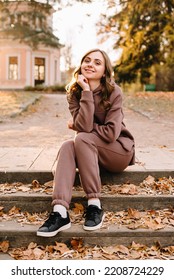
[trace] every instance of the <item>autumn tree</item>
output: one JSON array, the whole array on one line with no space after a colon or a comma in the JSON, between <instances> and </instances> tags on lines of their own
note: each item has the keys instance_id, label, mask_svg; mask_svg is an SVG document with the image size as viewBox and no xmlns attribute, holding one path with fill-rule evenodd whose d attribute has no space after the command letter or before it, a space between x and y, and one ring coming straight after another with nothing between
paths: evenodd
<instances>
[{"instance_id":1,"label":"autumn tree","mask_svg":"<svg viewBox=\"0 0 174 280\"><path fill-rule=\"evenodd\" d=\"M148 83L151 72L152 66L164 65L168 68L172 69L174 64L174 1L172 0L127 0L129 1L123 0L118 1L108 0L108 5L112 10L111 16L103 15L99 27L99 31L106 39L110 36L114 36L115 40L114 48L123 50L122 51L120 58L114 68L115 73L119 82L132 82L136 80L139 75L141 83Z\"/></svg>"}]
</instances>

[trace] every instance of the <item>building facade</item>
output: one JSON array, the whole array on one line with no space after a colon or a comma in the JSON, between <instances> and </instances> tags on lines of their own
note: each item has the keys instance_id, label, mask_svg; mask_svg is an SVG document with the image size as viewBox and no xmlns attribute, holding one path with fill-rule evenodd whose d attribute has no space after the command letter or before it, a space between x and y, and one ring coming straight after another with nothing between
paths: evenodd
<instances>
[{"instance_id":1,"label":"building facade","mask_svg":"<svg viewBox=\"0 0 174 280\"><path fill-rule=\"evenodd\" d=\"M28 86L35 86L41 84L47 86L55 85L61 83L60 64L60 44L43 44L43 40L39 40L39 38L43 39L43 37L39 37L42 32L44 26L45 30L48 30L52 32L52 19L54 10L50 6L45 17L40 17L41 13L32 12L31 2L25 1L12 1L9 5L10 15L12 16L7 17L5 9L1 9L0 13L0 89L22 89ZM18 31L14 38L12 30L16 31L16 25L19 29L21 25L29 27L33 25L32 30L34 30L31 36L39 36L37 45L32 45L29 39L25 40L24 36ZM41 3L35 2L34 10L41 10L43 15L44 10ZM24 40L21 40L20 36L23 36Z\"/></svg>"}]
</instances>

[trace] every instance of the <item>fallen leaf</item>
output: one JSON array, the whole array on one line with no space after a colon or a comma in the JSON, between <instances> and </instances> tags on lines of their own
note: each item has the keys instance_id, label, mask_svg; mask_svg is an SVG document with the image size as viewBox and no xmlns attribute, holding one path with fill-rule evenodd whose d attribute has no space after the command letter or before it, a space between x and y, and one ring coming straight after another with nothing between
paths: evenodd
<instances>
[{"instance_id":1,"label":"fallen leaf","mask_svg":"<svg viewBox=\"0 0 174 280\"><path fill-rule=\"evenodd\" d=\"M119 188L119 193L121 194L125 194L134 195L138 193L137 188L134 184L127 184L123 185L123 186Z\"/></svg>"},{"instance_id":2,"label":"fallen leaf","mask_svg":"<svg viewBox=\"0 0 174 280\"><path fill-rule=\"evenodd\" d=\"M13 206L9 211L8 213L9 215L13 215L20 214L21 210L22 209L15 207L17 206Z\"/></svg>"},{"instance_id":3,"label":"fallen leaf","mask_svg":"<svg viewBox=\"0 0 174 280\"><path fill-rule=\"evenodd\" d=\"M53 254L54 250L54 246L53 245L49 245L49 247L47 244L45 251L46 252L51 253L49 254Z\"/></svg>"},{"instance_id":4,"label":"fallen leaf","mask_svg":"<svg viewBox=\"0 0 174 280\"><path fill-rule=\"evenodd\" d=\"M69 249L65 243L62 243L56 242L56 245L52 248L54 248L54 250L58 251L62 254L68 251L69 251Z\"/></svg>"},{"instance_id":5,"label":"fallen leaf","mask_svg":"<svg viewBox=\"0 0 174 280\"><path fill-rule=\"evenodd\" d=\"M82 239L72 239L70 243L71 243L72 248L75 250L80 249L78 248L82 247L83 243Z\"/></svg>"},{"instance_id":6,"label":"fallen leaf","mask_svg":"<svg viewBox=\"0 0 174 280\"><path fill-rule=\"evenodd\" d=\"M43 257L45 253L44 251L39 248L34 248L33 252L32 252L34 256L34 259L38 260L43 258Z\"/></svg>"},{"instance_id":7,"label":"fallen leaf","mask_svg":"<svg viewBox=\"0 0 174 280\"><path fill-rule=\"evenodd\" d=\"M130 229L133 230L134 230L141 227L142 225L142 224L138 222L136 223L132 223L126 226Z\"/></svg>"},{"instance_id":8,"label":"fallen leaf","mask_svg":"<svg viewBox=\"0 0 174 280\"><path fill-rule=\"evenodd\" d=\"M30 188L26 186L21 186L17 189L20 191L25 192L29 192L30 190Z\"/></svg>"},{"instance_id":9,"label":"fallen leaf","mask_svg":"<svg viewBox=\"0 0 174 280\"><path fill-rule=\"evenodd\" d=\"M74 203L74 206L76 206L72 209L75 214L83 213L84 211L84 206L80 203Z\"/></svg>"},{"instance_id":10,"label":"fallen leaf","mask_svg":"<svg viewBox=\"0 0 174 280\"><path fill-rule=\"evenodd\" d=\"M151 249L149 250L148 251L148 255L151 256L158 256L159 254L160 253L156 250Z\"/></svg>"},{"instance_id":11,"label":"fallen leaf","mask_svg":"<svg viewBox=\"0 0 174 280\"><path fill-rule=\"evenodd\" d=\"M174 226L174 219L169 219L169 224L173 226Z\"/></svg>"},{"instance_id":12,"label":"fallen leaf","mask_svg":"<svg viewBox=\"0 0 174 280\"><path fill-rule=\"evenodd\" d=\"M142 182L146 185L150 185L150 186L155 182L155 178L152 176L150 175Z\"/></svg>"},{"instance_id":13,"label":"fallen leaf","mask_svg":"<svg viewBox=\"0 0 174 280\"><path fill-rule=\"evenodd\" d=\"M33 249L28 249L28 247L25 251L24 249L23 252L21 252L23 255L23 259L28 260L34 260L35 258L34 254L33 253Z\"/></svg>"},{"instance_id":14,"label":"fallen leaf","mask_svg":"<svg viewBox=\"0 0 174 280\"><path fill-rule=\"evenodd\" d=\"M1 242L0 243L0 252L6 253L8 251L9 247L9 241L3 241Z\"/></svg>"},{"instance_id":15,"label":"fallen leaf","mask_svg":"<svg viewBox=\"0 0 174 280\"><path fill-rule=\"evenodd\" d=\"M130 253L129 257L132 259L140 259L141 257L141 252L135 251L137 250L132 250Z\"/></svg>"},{"instance_id":16,"label":"fallen leaf","mask_svg":"<svg viewBox=\"0 0 174 280\"><path fill-rule=\"evenodd\" d=\"M152 210L148 210L148 214L152 215L150 216L155 216L156 215L156 211L151 209Z\"/></svg>"},{"instance_id":17,"label":"fallen leaf","mask_svg":"<svg viewBox=\"0 0 174 280\"><path fill-rule=\"evenodd\" d=\"M128 210L128 214L130 218L139 219L141 216L141 214L138 210L130 208Z\"/></svg>"},{"instance_id":18,"label":"fallen leaf","mask_svg":"<svg viewBox=\"0 0 174 280\"><path fill-rule=\"evenodd\" d=\"M159 217L155 218L154 220L157 224L161 224L161 218Z\"/></svg>"},{"instance_id":19,"label":"fallen leaf","mask_svg":"<svg viewBox=\"0 0 174 280\"><path fill-rule=\"evenodd\" d=\"M53 180L51 181L46 182L45 181L44 186L49 187L53 187Z\"/></svg>"},{"instance_id":20,"label":"fallen leaf","mask_svg":"<svg viewBox=\"0 0 174 280\"><path fill-rule=\"evenodd\" d=\"M106 247L103 247L102 250L104 252L107 254L112 254L118 251L119 250L116 250L115 246L110 246Z\"/></svg>"},{"instance_id":21,"label":"fallen leaf","mask_svg":"<svg viewBox=\"0 0 174 280\"><path fill-rule=\"evenodd\" d=\"M131 245L131 248L136 250L139 251L140 249L140 251L148 249L147 248L147 246L143 244L136 243L133 241Z\"/></svg>"},{"instance_id":22,"label":"fallen leaf","mask_svg":"<svg viewBox=\"0 0 174 280\"><path fill-rule=\"evenodd\" d=\"M171 252L173 255L174 251L174 246L170 246L163 248L164 251L168 251L171 255Z\"/></svg>"},{"instance_id":23,"label":"fallen leaf","mask_svg":"<svg viewBox=\"0 0 174 280\"><path fill-rule=\"evenodd\" d=\"M162 220L163 224L166 224L166 226L169 222L167 217L166 217Z\"/></svg>"},{"instance_id":24,"label":"fallen leaf","mask_svg":"<svg viewBox=\"0 0 174 280\"><path fill-rule=\"evenodd\" d=\"M113 254L108 254L104 252L101 254L100 252L100 258L99 259L115 260L121 259L119 257L114 254L112 255Z\"/></svg>"},{"instance_id":25,"label":"fallen leaf","mask_svg":"<svg viewBox=\"0 0 174 280\"><path fill-rule=\"evenodd\" d=\"M116 251L117 252L118 252L128 255L129 254L129 250L126 246L122 245L118 245L114 247Z\"/></svg>"},{"instance_id":26,"label":"fallen leaf","mask_svg":"<svg viewBox=\"0 0 174 280\"><path fill-rule=\"evenodd\" d=\"M28 249L33 249L37 247L37 243L32 242L28 245Z\"/></svg>"},{"instance_id":27,"label":"fallen leaf","mask_svg":"<svg viewBox=\"0 0 174 280\"><path fill-rule=\"evenodd\" d=\"M32 187L35 188L40 188L41 187L40 183L36 180L33 180L32 183Z\"/></svg>"},{"instance_id":28,"label":"fallen leaf","mask_svg":"<svg viewBox=\"0 0 174 280\"><path fill-rule=\"evenodd\" d=\"M4 214L3 210L4 208L5 207L0 207L0 216L1 218Z\"/></svg>"},{"instance_id":29,"label":"fallen leaf","mask_svg":"<svg viewBox=\"0 0 174 280\"><path fill-rule=\"evenodd\" d=\"M155 230L159 230L164 228L165 226L166 225L159 223L161 224L156 223L156 221L154 220L148 220L150 221L145 221L145 226L150 229Z\"/></svg>"}]
</instances>

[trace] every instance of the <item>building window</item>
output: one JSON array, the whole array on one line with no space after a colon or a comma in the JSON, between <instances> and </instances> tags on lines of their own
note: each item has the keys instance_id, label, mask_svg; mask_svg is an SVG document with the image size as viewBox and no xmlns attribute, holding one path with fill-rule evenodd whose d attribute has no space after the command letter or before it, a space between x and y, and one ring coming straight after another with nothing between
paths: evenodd
<instances>
[{"instance_id":1,"label":"building window","mask_svg":"<svg viewBox=\"0 0 174 280\"><path fill-rule=\"evenodd\" d=\"M35 81L35 85L42 84L45 82L45 58L37 58L36 56L35 61L35 75L34 77Z\"/></svg>"},{"instance_id":2,"label":"building window","mask_svg":"<svg viewBox=\"0 0 174 280\"><path fill-rule=\"evenodd\" d=\"M13 80L17 80L18 78L18 57L9 57L9 68L8 75L8 79Z\"/></svg>"}]
</instances>

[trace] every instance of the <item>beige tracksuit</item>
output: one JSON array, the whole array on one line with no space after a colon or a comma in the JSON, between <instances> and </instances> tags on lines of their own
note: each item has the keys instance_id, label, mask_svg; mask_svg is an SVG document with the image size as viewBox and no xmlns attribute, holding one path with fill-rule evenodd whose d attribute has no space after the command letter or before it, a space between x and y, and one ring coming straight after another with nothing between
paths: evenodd
<instances>
[{"instance_id":1,"label":"beige tracksuit","mask_svg":"<svg viewBox=\"0 0 174 280\"><path fill-rule=\"evenodd\" d=\"M132 135L126 128L123 122L122 101L122 93L119 87L115 84L115 89L111 94L109 99L111 106L108 111L104 110L99 104L101 97L101 86L92 92L93 91L82 91L80 102L74 94L72 98L69 102L69 109L73 118L73 129L77 132L74 139L65 141L58 152L57 165L54 178L54 185L52 205L59 204L63 204L68 210L72 195L72 189L74 182L76 173L76 169L78 166L82 186L86 194L87 198L100 198L101 182L99 168L101 166L112 172L121 172L129 165L134 164L135 159L134 144L134 140Z\"/></svg>"}]
</instances>

